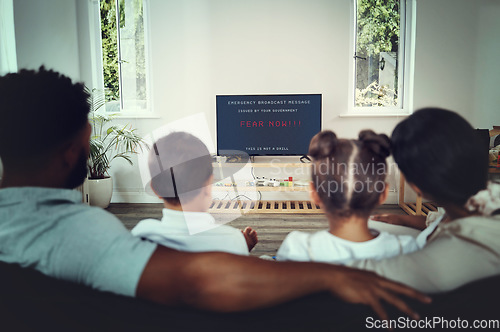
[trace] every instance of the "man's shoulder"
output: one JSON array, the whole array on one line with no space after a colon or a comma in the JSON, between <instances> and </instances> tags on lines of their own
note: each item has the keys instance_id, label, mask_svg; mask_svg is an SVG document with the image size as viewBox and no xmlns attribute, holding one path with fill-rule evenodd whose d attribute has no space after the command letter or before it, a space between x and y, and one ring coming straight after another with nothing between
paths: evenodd
<instances>
[{"instance_id":1,"label":"man's shoulder","mask_svg":"<svg viewBox=\"0 0 500 332\"><path fill-rule=\"evenodd\" d=\"M2 200L0 207L5 213L27 220L26 215L33 215L45 221L48 219L58 220L67 218L72 220L79 219L85 219L91 221L95 218L110 220L118 220L114 215L100 208L87 205L81 202L81 194L73 190L39 187L21 187L17 188L8 188L0 190L0 196Z\"/></svg>"},{"instance_id":2,"label":"man's shoulder","mask_svg":"<svg viewBox=\"0 0 500 332\"><path fill-rule=\"evenodd\" d=\"M110 220L119 221L119 219L113 214L99 207L90 206L85 204L72 204L69 208L68 214L73 215L77 215L82 218L89 220L93 220L95 218L102 220Z\"/></svg>"},{"instance_id":3,"label":"man's shoulder","mask_svg":"<svg viewBox=\"0 0 500 332\"><path fill-rule=\"evenodd\" d=\"M117 224L121 224L120 220L113 214L99 207L90 206L86 204L67 200L49 202L45 201L40 202L35 210L44 215L44 223L52 219L52 222L59 224L61 226L67 225L72 227L76 227L80 226L88 228L92 228L94 226L109 226Z\"/></svg>"}]
</instances>

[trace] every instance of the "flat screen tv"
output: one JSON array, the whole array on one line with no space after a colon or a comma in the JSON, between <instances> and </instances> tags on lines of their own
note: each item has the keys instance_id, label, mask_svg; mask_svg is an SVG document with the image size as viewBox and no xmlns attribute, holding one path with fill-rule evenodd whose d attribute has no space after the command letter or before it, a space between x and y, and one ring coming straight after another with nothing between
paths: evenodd
<instances>
[{"instance_id":1,"label":"flat screen tv","mask_svg":"<svg viewBox=\"0 0 500 332\"><path fill-rule=\"evenodd\" d=\"M286 156L307 155L310 139L321 130L322 94L295 94L293 95L216 95L217 155L235 155L240 151L251 156L278 155Z\"/></svg>"}]
</instances>

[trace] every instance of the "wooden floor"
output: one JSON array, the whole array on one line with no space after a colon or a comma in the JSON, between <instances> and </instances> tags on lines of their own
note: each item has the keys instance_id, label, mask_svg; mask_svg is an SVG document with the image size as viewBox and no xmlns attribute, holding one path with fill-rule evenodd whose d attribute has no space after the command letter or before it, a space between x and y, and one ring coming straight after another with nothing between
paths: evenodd
<instances>
[{"instance_id":1,"label":"wooden floor","mask_svg":"<svg viewBox=\"0 0 500 332\"><path fill-rule=\"evenodd\" d=\"M309 231L316 231L328 228L327 224L324 216L320 215L300 214L297 213L293 214L249 214L241 216L234 220L226 224L239 229L244 229L247 225L253 228L258 232L259 242L252 251L252 255L259 256L264 254L273 256L288 233L294 230ZM110 205L107 210L115 215L122 221L126 228L131 229L136 225L138 221L148 218L161 219L162 213L162 204L117 204ZM373 212L375 213L406 214L396 205L384 205ZM213 215L219 221L231 216L221 215Z\"/></svg>"}]
</instances>

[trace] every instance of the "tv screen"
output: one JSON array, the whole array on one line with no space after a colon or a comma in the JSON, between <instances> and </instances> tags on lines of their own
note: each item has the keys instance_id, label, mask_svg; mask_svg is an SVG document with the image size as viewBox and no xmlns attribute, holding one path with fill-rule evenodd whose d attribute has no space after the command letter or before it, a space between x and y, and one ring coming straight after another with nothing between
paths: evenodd
<instances>
[{"instance_id":1,"label":"tv screen","mask_svg":"<svg viewBox=\"0 0 500 332\"><path fill-rule=\"evenodd\" d=\"M216 95L217 155L227 155L236 154L239 150L251 156L262 155L307 155L309 144L312 137L321 130L321 114L322 98L321 94L296 94L292 95Z\"/></svg>"}]
</instances>

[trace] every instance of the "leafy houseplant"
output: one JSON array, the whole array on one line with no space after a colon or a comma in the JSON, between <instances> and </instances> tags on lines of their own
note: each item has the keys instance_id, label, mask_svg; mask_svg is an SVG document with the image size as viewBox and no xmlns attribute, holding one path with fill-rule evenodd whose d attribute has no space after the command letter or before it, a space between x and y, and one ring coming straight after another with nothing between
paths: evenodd
<instances>
[{"instance_id":1,"label":"leafy houseplant","mask_svg":"<svg viewBox=\"0 0 500 332\"><path fill-rule=\"evenodd\" d=\"M122 158L133 165L130 155L135 154L148 147L142 137L136 133L136 129L132 129L130 125L120 126L114 125L108 126L113 119L113 115L106 115L98 112L105 104L105 100L103 95L94 89L90 94L90 102L91 110L89 116L89 120L92 126L92 132L90 142L90 155L88 161L89 179L103 179L109 177L108 171L113 160L118 158Z\"/></svg>"},{"instance_id":2,"label":"leafy houseplant","mask_svg":"<svg viewBox=\"0 0 500 332\"><path fill-rule=\"evenodd\" d=\"M89 191L90 204L104 207L108 206L111 198L112 190L112 182L108 172L111 162L118 158L124 159L133 166L131 155L148 148L147 144L139 134L130 125L120 126L111 124L114 116L105 114L98 111L105 105L105 98L103 93L95 89L90 92L89 90L90 97L89 101L90 105L89 121L92 126L92 132L90 140L90 155L87 163L88 167ZM96 192L92 192L92 180L107 180L99 182L108 182L106 189L96 189ZM103 203L97 203L97 196L106 196ZM105 195L100 191L106 191Z\"/></svg>"}]
</instances>

